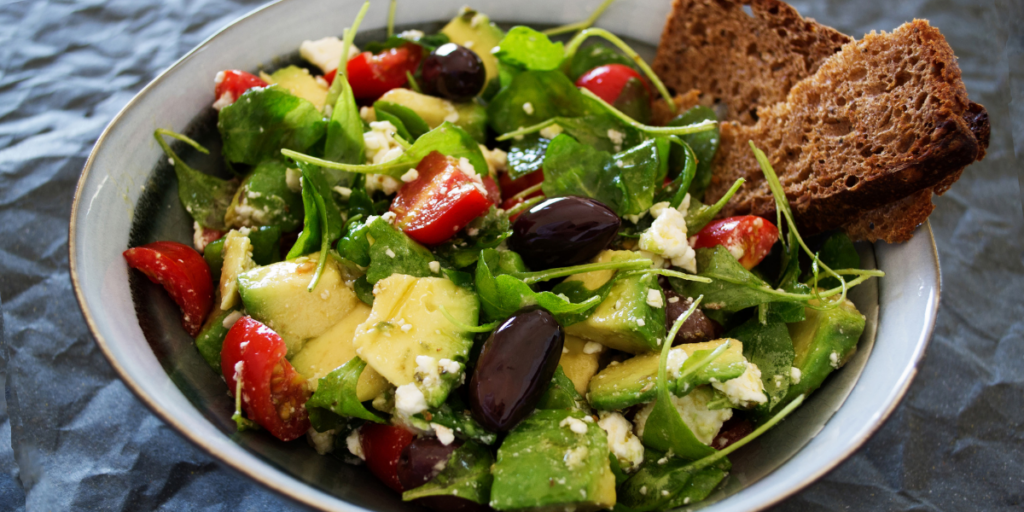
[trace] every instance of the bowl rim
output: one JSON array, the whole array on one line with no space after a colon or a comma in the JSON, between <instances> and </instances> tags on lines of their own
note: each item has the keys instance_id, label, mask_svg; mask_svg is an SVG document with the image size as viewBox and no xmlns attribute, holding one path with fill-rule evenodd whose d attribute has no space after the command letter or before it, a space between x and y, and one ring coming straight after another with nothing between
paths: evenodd
<instances>
[{"instance_id":1,"label":"bowl rim","mask_svg":"<svg viewBox=\"0 0 1024 512\"><path fill-rule=\"evenodd\" d=\"M225 33L246 20L290 0L273 0L238 17L223 26L162 71L128 101L108 123L97 139L84 165L75 189L69 222L68 239L69 271L74 294L89 331L104 356L127 387L151 412L176 430L178 434L212 457L220 464L255 481L279 495L304 505L327 511L327 502L316 496L321 493L350 510L365 510L358 506L324 492L300 480L310 492L295 492L295 488L285 484L288 480L273 479L230 457L197 435L165 410L138 385L115 356L105 338L100 332L93 317L80 284L75 242L82 196L97 154L106 139L126 114L136 106L161 81ZM794 485L750 510L764 510L794 495L833 470L863 446L886 422L895 409L903 400L918 372L918 367L931 340L941 300L942 282L941 266L934 235L930 222L923 223L931 249L935 272L935 298L917 345L917 351L909 365L907 376L895 391L892 400L879 414L877 419L848 444L845 450ZM917 236L926 235L923 229Z\"/></svg>"}]
</instances>

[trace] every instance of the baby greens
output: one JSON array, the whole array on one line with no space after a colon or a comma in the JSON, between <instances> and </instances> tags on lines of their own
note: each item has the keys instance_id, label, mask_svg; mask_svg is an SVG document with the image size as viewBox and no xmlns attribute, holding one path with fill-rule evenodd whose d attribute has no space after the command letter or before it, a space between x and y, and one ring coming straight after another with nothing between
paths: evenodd
<instances>
[{"instance_id":1,"label":"baby greens","mask_svg":"<svg viewBox=\"0 0 1024 512\"><path fill-rule=\"evenodd\" d=\"M222 230L226 228L224 219L232 197L239 184L233 180L223 180L201 172L187 165L170 147L163 137L169 136L182 141L204 154L209 154L206 149L188 137L163 129L159 129L153 134L158 143L171 160L178 182L179 199L186 210L201 227Z\"/></svg>"},{"instance_id":2,"label":"baby greens","mask_svg":"<svg viewBox=\"0 0 1024 512\"><path fill-rule=\"evenodd\" d=\"M220 111L218 125L223 142L223 154L229 162L256 165L268 158L277 157L281 149L303 151L309 148L322 138L326 130L326 124L317 108L311 103L290 93L279 86L274 85L264 88L250 89L231 105L225 107Z\"/></svg>"}]
</instances>

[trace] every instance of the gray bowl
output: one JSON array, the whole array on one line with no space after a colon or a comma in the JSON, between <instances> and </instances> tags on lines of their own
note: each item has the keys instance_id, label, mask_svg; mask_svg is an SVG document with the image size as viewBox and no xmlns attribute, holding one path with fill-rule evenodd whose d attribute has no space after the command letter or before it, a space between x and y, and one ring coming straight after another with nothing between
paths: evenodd
<instances>
[{"instance_id":1,"label":"gray bowl","mask_svg":"<svg viewBox=\"0 0 1024 512\"><path fill-rule=\"evenodd\" d=\"M130 389L162 419L215 458L264 485L303 504L323 510L413 510L362 468L350 466L330 457L320 457L300 442L281 443L260 432L237 434L230 416L233 405L220 378L206 366L178 322L178 309L156 285L130 276L121 254L128 246L159 239L191 241L191 221L178 202L173 173L151 135L157 127L195 133L209 125L213 75L224 68L251 69L276 66L274 57L292 55L302 40L338 34L349 24L360 4L355 0L283 0L252 12L211 37L146 86L113 120L100 137L85 166L76 191L70 225L70 269L75 292L88 325L101 350ZM857 354L785 422L732 456L733 470L724 485L704 502L689 508L719 511L760 510L802 489L845 459L879 427L907 391L931 334L938 305L941 278L932 232L926 224L907 244L859 245L863 263L886 271L887 277L856 288L850 296L869 320ZM548 25L574 22L586 17L598 1L574 2L477 0L473 6L501 21ZM599 24L650 50L656 44L670 4L669 0L623 0L612 7ZM396 20L399 25L420 25L447 20L465 0L441 0L432 2L404 2ZM386 25L386 3L377 3L362 24L364 33ZM195 164L216 162L214 156Z\"/></svg>"}]
</instances>

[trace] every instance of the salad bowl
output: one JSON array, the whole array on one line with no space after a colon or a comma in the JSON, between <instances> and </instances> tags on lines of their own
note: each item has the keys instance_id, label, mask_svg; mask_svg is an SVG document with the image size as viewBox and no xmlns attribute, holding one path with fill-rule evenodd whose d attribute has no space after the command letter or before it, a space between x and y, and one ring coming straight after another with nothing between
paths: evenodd
<instances>
[{"instance_id":1,"label":"salad bowl","mask_svg":"<svg viewBox=\"0 0 1024 512\"><path fill-rule=\"evenodd\" d=\"M101 135L84 168L75 196L70 225L70 268L76 295L89 327L102 351L129 388L164 421L223 464L302 504L321 510L416 510L363 470L329 457L319 457L303 443L282 444L260 432L237 433L231 417L234 401L223 393L221 378L210 370L178 324L178 308L155 284L133 281L121 253L129 247L155 240L192 240L192 221L178 202L174 174L151 134L161 127L199 138L214 125L212 78L219 70L273 68L293 54L302 40L341 34L362 3L354 0L281 0L252 12L209 38L150 83L119 113ZM733 455L731 476L706 501L690 507L716 511L761 510L793 494L839 464L878 429L906 392L929 340L938 306L941 277L932 232L926 223L907 244L858 244L864 268L881 268L887 276L854 289L849 295L868 321L856 354L784 422ZM627 39L644 57L651 57L670 6L669 0L622 0L611 7L598 24ZM501 24L554 25L584 20L598 1L563 3L523 0L515 3L480 0L472 5ZM401 2L395 19L398 27L429 27L451 18L463 1ZM387 23L387 4L373 4L360 30L368 38ZM215 144L209 161L220 159ZM202 162L189 162L202 170Z\"/></svg>"}]
</instances>

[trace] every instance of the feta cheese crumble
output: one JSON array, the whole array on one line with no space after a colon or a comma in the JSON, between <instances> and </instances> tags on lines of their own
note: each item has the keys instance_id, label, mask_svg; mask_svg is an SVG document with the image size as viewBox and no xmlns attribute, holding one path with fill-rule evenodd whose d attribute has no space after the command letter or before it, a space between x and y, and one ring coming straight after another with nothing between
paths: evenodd
<instances>
[{"instance_id":1,"label":"feta cheese crumble","mask_svg":"<svg viewBox=\"0 0 1024 512\"><path fill-rule=\"evenodd\" d=\"M571 470L576 469L584 465L587 456L589 452L588 448L585 446L580 446L567 451L563 459L566 466Z\"/></svg>"},{"instance_id":2,"label":"feta cheese crumble","mask_svg":"<svg viewBox=\"0 0 1024 512\"><path fill-rule=\"evenodd\" d=\"M429 268L432 273L439 273L440 271L440 263L437 261L431 261L428 265Z\"/></svg>"},{"instance_id":3,"label":"feta cheese crumble","mask_svg":"<svg viewBox=\"0 0 1024 512\"><path fill-rule=\"evenodd\" d=\"M644 453L644 448L639 438L632 433L632 425L623 415L613 412L601 412L598 424L607 434L609 448L619 461L624 471L630 472L638 468L643 461Z\"/></svg>"},{"instance_id":4,"label":"feta cheese crumble","mask_svg":"<svg viewBox=\"0 0 1024 512\"><path fill-rule=\"evenodd\" d=\"M760 369L754 364L748 362L746 370L740 377L723 382L713 382L712 385L716 389L724 393L734 405L744 408L752 407L757 404L766 403L767 397L764 392Z\"/></svg>"},{"instance_id":5,"label":"feta cheese crumble","mask_svg":"<svg viewBox=\"0 0 1024 512\"><path fill-rule=\"evenodd\" d=\"M401 176L401 180L406 183L412 182L419 178L419 172L415 169L411 169Z\"/></svg>"},{"instance_id":6,"label":"feta cheese crumble","mask_svg":"<svg viewBox=\"0 0 1024 512\"><path fill-rule=\"evenodd\" d=\"M528 115L533 115L534 111L533 104L529 102L525 102L522 106L524 112Z\"/></svg>"},{"instance_id":7,"label":"feta cheese crumble","mask_svg":"<svg viewBox=\"0 0 1024 512\"><path fill-rule=\"evenodd\" d=\"M710 410L706 406L714 397L713 393L707 386L701 386L681 398L672 395L671 400L687 426L702 443L709 445L717 435L723 423L732 417L733 412L730 408ZM656 402L649 403L635 415L634 422L637 430L636 435L642 439L644 426Z\"/></svg>"},{"instance_id":8,"label":"feta cheese crumble","mask_svg":"<svg viewBox=\"0 0 1024 512\"><path fill-rule=\"evenodd\" d=\"M587 341L583 348L583 354L596 354L601 352L604 350L604 346L599 343Z\"/></svg>"},{"instance_id":9,"label":"feta cheese crumble","mask_svg":"<svg viewBox=\"0 0 1024 512\"><path fill-rule=\"evenodd\" d=\"M361 445L361 436L360 429L355 429L346 439L346 445L349 452L365 462L366 458Z\"/></svg>"},{"instance_id":10,"label":"feta cheese crumble","mask_svg":"<svg viewBox=\"0 0 1024 512\"><path fill-rule=\"evenodd\" d=\"M795 367L791 367L790 375L792 384L799 384L801 380L802 374L801 370Z\"/></svg>"},{"instance_id":11,"label":"feta cheese crumble","mask_svg":"<svg viewBox=\"0 0 1024 512\"><path fill-rule=\"evenodd\" d=\"M553 124L542 129L541 129L539 133L541 137L549 139L553 139L563 132L565 130L558 124Z\"/></svg>"},{"instance_id":12,"label":"feta cheese crumble","mask_svg":"<svg viewBox=\"0 0 1024 512\"><path fill-rule=\"evenodd\" d=\"M569 426L568 427L571 431L577 434L582 435L586 434L587 430L587 424L583 421L574 417L569 416L562 420L558 426L563 427Z\"/></svg>"},{"instance_id":13,"label":"feta cheese crumble","mask_svg":"<svg viewBox=\"0 0 1024 512\"><path fill-rule=\"evenodd\" d=\"M334 441L337 430L329 430L322 433L317 431L311 427L307 432L307 438L312 446L319 455L324 455L334 450Z\"/></svg>"},{"instance_id":14,"label":"feta cheese crumble","mask_svg":"<svg viewBox=\"0 0 1024 512\"><path fill-rule=\"evenodd\" d=\"M674 378L678 378L681 372L682 367L684 363L688 358L688 354L681 348L674 348L669 350L669 354L667 360L667 370L669 375Z\"/></svg>"},{"instance_id":15,"label":"feta cheese crumble","mask_svg":"<svg viewBox=\"0 0 1024 512\"><path fill-rule=\"evenodd\" d=\"M454 435L454 431L452 429L436 423L430 423L430 425L433 429L438 440L445 446L450 445L455 439Z\"/></svg>"},{"instance_id":16,"label":"feta cheese crumble","mask_svg":"<svg viewBox=\"0 0 1024 512\"><path fill-rule=\"evenodd\" d=\"M664 306L664 300L662 294L659 290L653 288L648 290L647 298L646 299L646 303L653 308L659 309Z\"/></svg>"},{"instance_id":17,"label":"feta cheese crumble","mask_svg":"<svg viewBox=\"0 0 1024 512\"><path fill-rule=\"evenodd\" d=\"M305 40L300 44L299 53L302 58L321 69L325 73L336 70L342 58L342 53L344 50L344 45L342 40L333 36L315 40ZM359 49L352 44L349 51L349 56L354 57L360 53Z\"/></svg>"},{"instance_id":18,"label":"feta cheese crumble","mask_svg":"<svg viewBox=\"0 0 1024 512\"><path fill-rule=\"evenodd\" d=\"M429 409L422 391L413 383L407 383L397 388L395 392L395 405L396 413L404 417L410 417L423 411Z\"/></svg>"},{"instance_id":19,"label":"feta cheese crumble","mask_svg":"<svg viewBox=\"0 0 1024 512\"><path fill-rule=\"evenodd\" d=\"M297 169L290 168L286 168L286 184L289 190L296 193L301 191L302 182L301 181L301 172Z\"/></svg>"},{"instance_id":20,"label":"feta cheese crumble","mask_svg":"<svg viewBox=\"0 0 1024 512\"><path fill-rule=\"evenodd\" d=\"M696 273L696 255L687 238L687 229L684 215L680 212L688 208L689 197L688 194L678 209L671 208L668 202L656 203L650 210L651 214L655 219L650 228L641 234L639 242L640 249L660 256L671 261L672 265L683 269L691 273Z\"/></svg>"}]
</instances>

